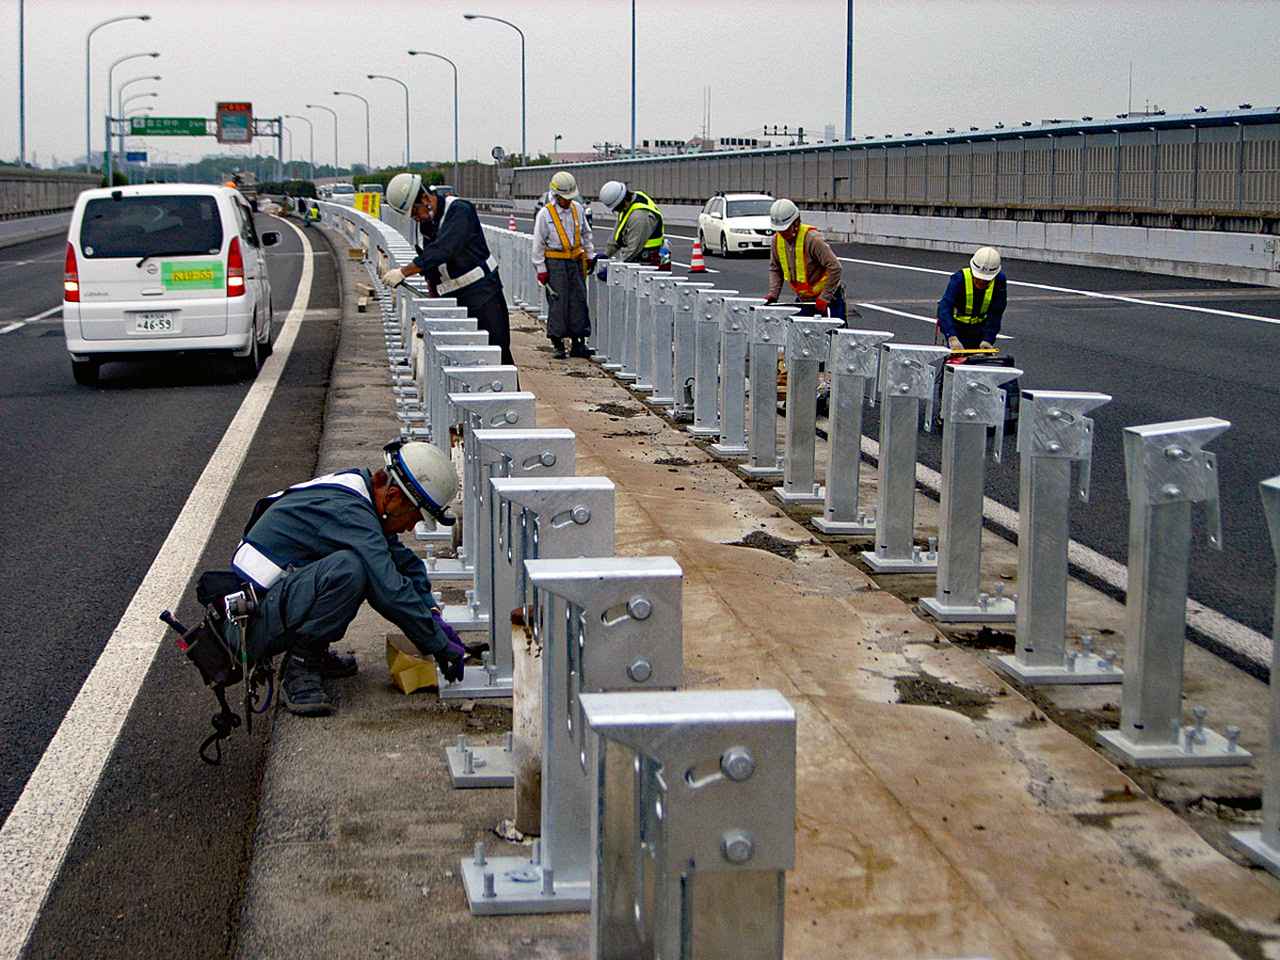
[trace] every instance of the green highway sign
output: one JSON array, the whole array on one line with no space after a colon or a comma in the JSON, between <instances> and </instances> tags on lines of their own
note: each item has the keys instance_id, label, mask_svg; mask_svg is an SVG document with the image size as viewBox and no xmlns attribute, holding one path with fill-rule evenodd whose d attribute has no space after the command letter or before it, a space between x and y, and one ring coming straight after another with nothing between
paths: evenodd
<instances>
[{"instance_id":1,"label":"green highway sign","mask_svg":"<svg viewBox=\"0 0 1280 960\"><path fill-rule=\"evenodd\" d=\"M162 117L141 116L130 118L130 135L137 136L207 136L207 119L200 117Z\"/></svg>"}]
</instances>

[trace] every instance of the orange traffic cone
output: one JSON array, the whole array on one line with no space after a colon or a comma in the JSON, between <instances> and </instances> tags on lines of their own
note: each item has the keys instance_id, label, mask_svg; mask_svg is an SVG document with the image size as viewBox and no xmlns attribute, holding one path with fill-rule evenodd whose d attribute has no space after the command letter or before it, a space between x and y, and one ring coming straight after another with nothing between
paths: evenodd
<instances>
[{"instance_id":1,"label":"orange traffic cone","mask_svg":"<svg viewBox=\"0 0 1280 960\"><path fill-rule=\"evenodd\" d=\"M513 212L509 217L508 226L508 230L513 232L517 230L516 220Z\"/></svg>"},{"instance_id":2,"label":"orange traffic cone","mask_svg":"<svg viewBox=\"0 0 1280 960\"><path fill-rule=\"evenodd\" d=\"M689 270L690 273L697 273L706 272L706 267L704 262L701 244L696 238L693 242Z\"/></svg>"}]
</instances>

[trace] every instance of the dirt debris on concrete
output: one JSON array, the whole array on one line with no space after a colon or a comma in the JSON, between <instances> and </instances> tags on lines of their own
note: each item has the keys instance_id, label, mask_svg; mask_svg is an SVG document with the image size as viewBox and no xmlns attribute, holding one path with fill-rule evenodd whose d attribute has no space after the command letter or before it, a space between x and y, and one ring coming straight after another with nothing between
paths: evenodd
<instances>
[{"instance_id":1,"label":"dirt debris on concrete","mask_svg":"<svg viewBox=\"0 0 1280 960\"><path fill-rule=\"evenodd\" d=\"M984 692L965 688L938 678L922 671L918 674L894 677L899 704L935 706L950 710L972 719L984 718L993 701L992 696Z\"/></svg>"},{"instance_id":2,"label":"dirt debris on concrete","mask_svg":"<svg viewBox=\"0 0 1280 960\"><path fill-rule=\"evenodd\" d=\"M665 457L654 460L655 465L675 467L686 467L696 465L697 461L690 460L680 457Z\"/></svg>"},{"instance_id":3,"label":"dirt debris on concrete","mask_svg":"<svg viewBox=\"0 0 1280 960\"><path fill-rule=\"evenodd\" d=\"M796 559L801 542L791 541L774 536L763 531L752 531L744 536L741 540L731 542L726 545L761 550L792 561Z\"/></svg>"},{"instance_id":4,"label":"dirt debris on concrete","mask_svg":"<svg viewBox=\"0 0 1280 960\"><path fill-rule=\"evenodd\" d=\"M647 412L642 408L632 407L613 402L608 402L595 405L590 412L597 413L602 413L612 417L626 418L630 418L642 415Z\"/></svg>"}]
</instances>

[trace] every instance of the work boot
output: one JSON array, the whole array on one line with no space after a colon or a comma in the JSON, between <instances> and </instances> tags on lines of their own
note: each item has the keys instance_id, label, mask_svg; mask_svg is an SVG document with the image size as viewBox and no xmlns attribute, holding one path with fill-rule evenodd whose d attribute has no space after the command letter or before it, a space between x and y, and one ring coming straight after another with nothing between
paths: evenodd
<instances>
[{"instance_id":1,"label":"work boot","mask_svg":"<svg viewBox=\"0 0 1280 960\"><path fill-rule=\"evenodd\" d=\"M305 659L293 652L286 654L280 669L280 694L282 703L289 712L299 716L311 717L332 715L337 708L323 687L318 660Z\"/></svg>"},{"instance_id":2,"label":"work boot","mask_svg":"<svg viewBox=\"0 0 1280 960\"><path fill-rule=\"evenodd\" d=\"M359 669L358 662L353 655L336 653L328 647L317 658L308 658L324 679L334 679L351 677L356 675Z\"/></svg>"},{"instance_id":3,"label":"work boot","mask_svg":"<svg viewBox=\"0 0 1280 960\"><path fill-rule=\"evenodd\" d=\"M583 339L579 337L572 338L569 357L589 359L591 354Z\"/></svg>"},{"instance_id":4,"label":"work boot","mask_svg":"<svg viewBox=\"0 0 1280 960\"><path fill-rule=\"evenodd\" d=\"M549 338L554 348L553 358L561 360L566 359L567 355L563 338Z\"/></svg>"}]
</instances>

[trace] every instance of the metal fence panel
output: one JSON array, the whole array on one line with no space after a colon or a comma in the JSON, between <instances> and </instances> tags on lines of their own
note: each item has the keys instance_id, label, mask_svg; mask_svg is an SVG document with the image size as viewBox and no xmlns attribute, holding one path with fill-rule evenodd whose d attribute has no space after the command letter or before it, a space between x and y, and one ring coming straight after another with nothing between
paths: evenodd
<instances>
[{"instance_id":1,"label":"metal fence panel","mask_svg":"<svg viewBox=\"0 0 1280 960\"><path fill-rule=\"evenodd\" d=\"M1239 178L1240 128L1214 128L1200 131L1198 170L1198 207L1222 210L1233 207L1237 199Z\"/></svg>"},{"instance_id":2,"label":"metal fence panel","mask_svg":"<svg viewBox=\"0 0 1280 960\"><path fill-rule=\"evenodd\" d=\"M1155 132L1126 132L1120 135L1119 156L1119 187L1118 200L1120 204L1142 207L1150 206L1152 202L1155 148Z\"/></svg>"},{"instance_id":3,"label":"metal fence panel","mask_svg":"<svg viewBox=\"0 0 1280 960\"><path fill-rule=\"evenodd\" d=\"M1086 166L1084 203L1109 206L1114 204L1116 193L1116 182L1117 136L1111 133L1086 136L1085 157Z\"/></svg>"},{"instance_id":4,"label":"metal fence panel","mask_svg":"<svg viewBox=\"0 0 1280 960\"><path fill-rule=\"evenodd\" d=\"M1168 130L1159 132L1156 160L1158 182L1156 200L1157 206L1174 209L1190 209L1196 203L1195 190L1196 130Z\"/></svg>"},{"instance_id":5,"label":"metal fence panel","mask_svg":"<svg viewBox=\"0 0 1280 960\"><path fill-rule=\"evenodd\" d=\"M1022 140L1006 140L997 142L996 157L996 189L995 200L1004 203L1020 203L1023 198L1021 173L1022 153Z\"/></svg>"},{"instance_id":6,"label":"metal fence panel","mask_svg":"<svg viewBox=\"0 0 1280 960\"><path fill-rule=\"evenodd\" d=\"M1275 210L1280 208L1280 124L1245 128L1243 168L1243 206L1247 209Z\"/></svg>"},{"instance_id":7,"label":"metal fence panel","mask_svg":"<svg viewBox=\"0 0 1280 960\"><path fill-rule=\"evenodd\" d=\"M1056 142L1053 138L1044 140L1022 141L1023 151L1022 163L1023 167L1022 192L1022 201L1029 204L1042 204L1054 202L1054 186L1053 177L1056 161Z\"/></svg>"},{"instance_id":8,"label":"metal fence panel","mask_svg":"<svg viewBox=\"0 0 1280 960\"><path fill-rule=\"evenodd\" d=\"M979 203L994 202L997 198L997 145L994 141L977 142L972 145L973 157L973 164L971 180L972 188L972 202Z\"/></svg>"},{"instance_id":9,"label":"metal fence panel","mask_svg":"<svg viewBox=\"0 0 1280 960\"><path fill-rule=\"evenodd\" d=\"M921 144L907 146L904 152L903 191L902 199L908 202L923 203L928 199L927 174L927 147Z\"/></svg>"},{"instance_id":10,"label":"metal fence panel","mask_svg":"<svg viewBox=\"0 0 1280 960\"><path fill-rule=\"evenodd\" d=\"M1084 138L1078 135L1059 138L1055 141L1053 183L1051 189L1052 202L1065 205L1083 203L1083 178L1085 151Z\"/></svg>"}]
</instances>

